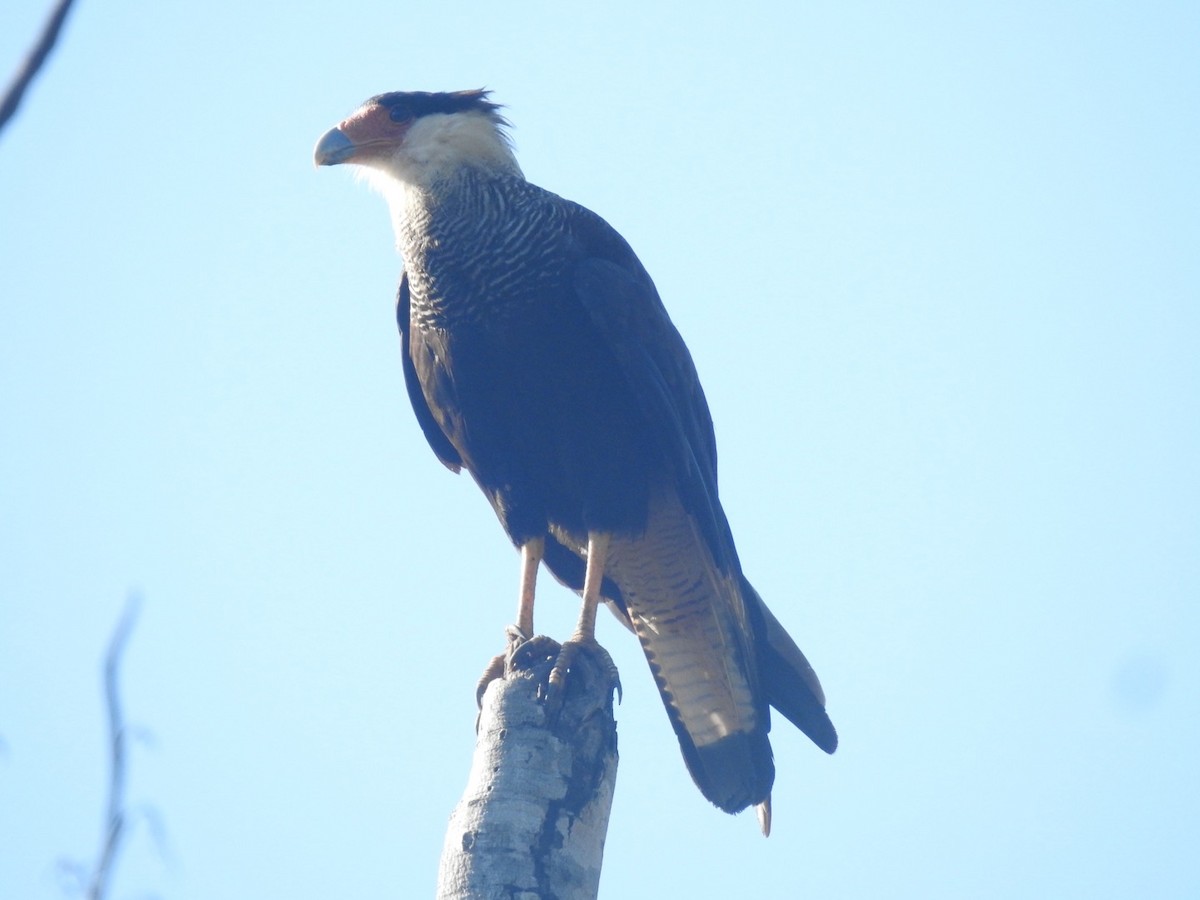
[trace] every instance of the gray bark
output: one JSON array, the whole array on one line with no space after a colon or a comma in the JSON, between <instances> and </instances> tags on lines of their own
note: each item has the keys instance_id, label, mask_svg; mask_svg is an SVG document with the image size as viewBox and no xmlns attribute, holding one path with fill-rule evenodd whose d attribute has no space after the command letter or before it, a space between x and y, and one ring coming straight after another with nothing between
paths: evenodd
<instances>
[{"instance_id":1,"label":"gray bark","mask_svg":"<svg viewBox=\"0 0 1200 900\"><path fill-rule=\"evenodd\" d=\"M616 727L613 712L613 679L611 669L587 652L579 652L571 667L560 712L549 716L544 700L558 644L539 636L521 646L507 663L504 677L493 680L484 697L477 732L477 742L467 787L450 820L439 867L438 900L557 900L596 897L617 766Z\"/></svg>"}]
</instances>

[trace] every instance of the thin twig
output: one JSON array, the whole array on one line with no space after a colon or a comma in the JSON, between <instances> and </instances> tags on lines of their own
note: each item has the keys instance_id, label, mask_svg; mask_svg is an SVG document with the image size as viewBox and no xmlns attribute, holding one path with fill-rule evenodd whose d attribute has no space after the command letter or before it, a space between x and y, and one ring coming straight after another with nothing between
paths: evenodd
<instances>
[{"instance_id":1,"label":"thin twig","mask_svg":"<svg viewBox=\"0 0 1200 900\"><path fill-rule=\"evenodd\" d=\"M44 28L40 39L23 63L0 103L0 132L15 113L27 89L51 53L73 1L74 0L59 0Z\"/></svg>"},{"instance_id":2,"label":"thin twig","mask_svg":"<svg viewBox=\"0 0 1200 900\"><path fill-rule=\"evenodd\" d=\"M91 877L87 893L88 900L102 900L106 897L111 874L127 825L124 794L127 777L127 736L121 709L118 678L121 658L136 619L139 605L137 597L131 597L112 635L106 656L104 670L104 682L110 744L110 777L104 836L100 853Z\"/></svg>"}]
</instances>

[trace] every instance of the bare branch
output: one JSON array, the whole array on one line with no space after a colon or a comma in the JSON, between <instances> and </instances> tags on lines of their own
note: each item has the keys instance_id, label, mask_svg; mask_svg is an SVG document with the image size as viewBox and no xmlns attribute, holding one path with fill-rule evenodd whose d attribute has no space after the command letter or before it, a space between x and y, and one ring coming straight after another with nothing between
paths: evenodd
<instances>
[{"instance_id":1,"label":"bare branch","mask_svg":"<svg viewBox=\"0 0 1200 900\"><path fill-rule=\"evenodd\" d=\"M17 73L0 103L0 132L14 115L21 102L25 92L51 53L72 4L73 0L59 0L44 28L39 41L26 58L21 68Z\"/></svg>"},{"instance_id":2,"label":"bare branch","mask_svg":"<svg viewBox=\"0 0 1200 900\"><path fill-rule=\"evenodd\" d=\"M138 598L131 597L111 637L104 665L104 686L108 718L110 753L110 776L104 835L99 856L92 873L86 895L89 900L102 900L106 897L113 868L128 825L128 816L125 806L125 789L127 778L127 733L121 710L119 688L119 668L123 652L135 622L139 606Z\"/></svg>"}]
</instances>

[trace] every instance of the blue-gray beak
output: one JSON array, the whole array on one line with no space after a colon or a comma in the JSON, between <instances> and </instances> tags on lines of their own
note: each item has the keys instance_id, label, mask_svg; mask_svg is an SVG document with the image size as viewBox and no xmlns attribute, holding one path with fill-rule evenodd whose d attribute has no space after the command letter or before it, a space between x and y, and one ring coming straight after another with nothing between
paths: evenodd
<instances>
[{"instance_id":1,"label":"blue-gray beak","mask_svg":"<svg viewBox=\"0 0 1200 900\"><path fill-rule=\"evenodd\" d=\"M348 161L355 154L356 146L338 127L334 127L325 133L319 140L314 151L314 160L316 165L320 166L335 165Z\"/></svg>"}]
</instances>

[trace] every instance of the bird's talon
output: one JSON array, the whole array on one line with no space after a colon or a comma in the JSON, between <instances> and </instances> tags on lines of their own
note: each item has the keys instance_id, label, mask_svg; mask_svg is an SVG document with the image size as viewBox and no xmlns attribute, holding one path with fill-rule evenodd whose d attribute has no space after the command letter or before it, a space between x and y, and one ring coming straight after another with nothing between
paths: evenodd
<instances>
[{"instance_id":1,"label":"bird's talon","mask_svg":"<svg viewBox=\"0 0 1200 900\"><path fill-rule=\"evenodd\" d=\"M537 635L523 643L514 650L510 658L509 666L510 670L534 668L538 662L557 659L560 651L560 646L557 642L545 635Z\"/></svg>"},{"instance_id":2,"label":"bird's talon","mask_svg":"<svg viewBox=\"0 0 1200 900\"><path fill-rule=\"evenodd\" d=\"M504 676L507 653L501 653L492 658L479 678L476 687L476 698L477 708L481 709L484 695L491 682Z\"/></svg>"},{"instance_id":3,"label":"bird's talon","mask_svg":"<svg viewBox=\"0 0 1200 900\"><path fill-rule=\"evenodd\" d=\"M484 695L488 686L492 681L505 676L512 666L512 661L516 653L531 642L531 638L516 624L510 624L504 629L507 643L506 650L492 658L477 682L476 691L477 708L481 708Z\"/></svg>"},{"instance_id":4,"label":"bird's talon","mask_svg":"<svg viewBox=\"0 0 1200 900\"><path fill-rule=\"evenodd\" d=\"M527 635L521 627L515 624L511 624L505 627L505 634L509 647L509 653L513 652L517 648L531 639L532 635Z\"/></svg>"},{"instance_id":5,"label":"bird's talon","mask_svg":"<svg viewBox=\"0 0 1200 900\"><path fill-rule=\"evenodd\" d=\"M568 675L572 674L572 668L581 654L589 654L596 663L611 687L616 690L619 703L622 694L618 670L610 655L593 637L587 638L573 637L562 644L549 676L545 704L549 717L556 717L561 710L566 697Z\"/></svg>"}]
</instances>

